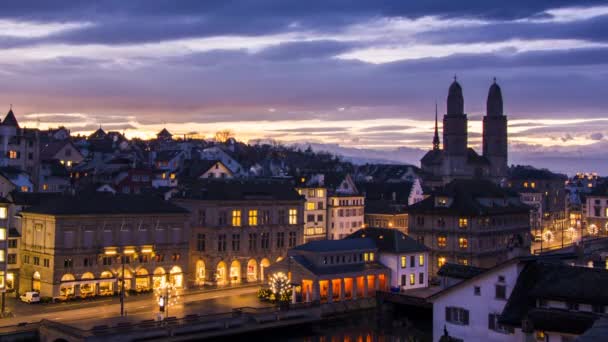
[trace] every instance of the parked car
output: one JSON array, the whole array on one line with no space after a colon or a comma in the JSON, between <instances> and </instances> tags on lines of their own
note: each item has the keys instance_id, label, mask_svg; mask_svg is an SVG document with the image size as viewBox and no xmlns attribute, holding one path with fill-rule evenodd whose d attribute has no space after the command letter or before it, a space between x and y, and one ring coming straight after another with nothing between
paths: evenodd
<instances>
[{"instance_id":1,"label":"parked car","mask_svg":"<svg viewBox=\"0 0 608 342\"><path fill-rule=\"evenodd\" d=\"M30 303L35 303L40 302L40 296L38 292L34 291L30 291L20 296L20 298L23 302Z\"/></svg>"}]
</instances>

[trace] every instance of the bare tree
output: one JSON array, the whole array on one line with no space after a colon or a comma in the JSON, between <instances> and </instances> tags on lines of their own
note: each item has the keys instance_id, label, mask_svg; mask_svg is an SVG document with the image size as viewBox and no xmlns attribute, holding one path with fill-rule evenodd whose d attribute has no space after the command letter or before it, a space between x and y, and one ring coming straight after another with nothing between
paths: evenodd
<instances>
[{"instance_id":1,"label":"bare tree","mask_svg":"<svg viewBox=\"0 0 608 342\"><path fill-rule=\"evenodd\" d=\"M226 130L222 130L215 133L215 140L218 142L224 143L230 138L234 136L233 132L230 130L228 129L224 129Z\"/></svg>"}]
</instances>

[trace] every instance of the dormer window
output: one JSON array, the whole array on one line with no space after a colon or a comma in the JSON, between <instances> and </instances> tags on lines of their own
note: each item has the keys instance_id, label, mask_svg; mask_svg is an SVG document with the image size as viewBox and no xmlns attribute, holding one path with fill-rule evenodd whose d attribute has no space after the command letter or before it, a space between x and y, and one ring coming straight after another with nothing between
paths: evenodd
<instances>
[{"instance_id":1,"label":"dormer window","mask_svg":"<svg viewBox=\"0 0 608 342\"><path fill-rule=\"evenodd\" d=\"M447 207L448 203L448 198L444 197L438 197L436 202L436 206L443 207Z\"/></svg>"}]
</instances>

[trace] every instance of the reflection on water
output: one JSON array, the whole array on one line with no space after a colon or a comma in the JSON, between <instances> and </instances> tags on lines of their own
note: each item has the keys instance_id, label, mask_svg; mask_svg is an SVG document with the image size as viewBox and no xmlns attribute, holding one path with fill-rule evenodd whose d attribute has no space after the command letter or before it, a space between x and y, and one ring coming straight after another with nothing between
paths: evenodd
<instances>
[{"instance_id":1,"label":"reflection on water","mask_svg":"<svg viewBox=\"0 0 608 342\"><path fill-rule=\"evenodd\" d=\"M320 323L294 326L288 328L274 329L241 336L234 336L229 340L240 340L272 342L284 341L303 342L424 342L431 341L431 330L429 317L419 317L420 320L415 321L402 315L388 314L378 314L375 310L371 312L352 314L347 317L328 320Z\"/></svg>"}]
</instances>

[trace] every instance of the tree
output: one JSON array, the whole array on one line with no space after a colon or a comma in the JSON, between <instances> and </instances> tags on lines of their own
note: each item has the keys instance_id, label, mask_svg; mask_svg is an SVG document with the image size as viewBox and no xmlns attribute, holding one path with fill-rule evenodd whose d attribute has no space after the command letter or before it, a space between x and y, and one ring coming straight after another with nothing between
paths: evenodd
<instances>
[{"instance_id":1,"label":"tree","mask_svg":"<svg viewBox=\"0 0 608 342\"><path fill-rule=\"evenodd\" d=\"M217 142L224 143L229 139L234 136L233 132L231 130L227 129L223 130L222 130L215 133L215 139Z\"/></svg>"}]
</instances>

